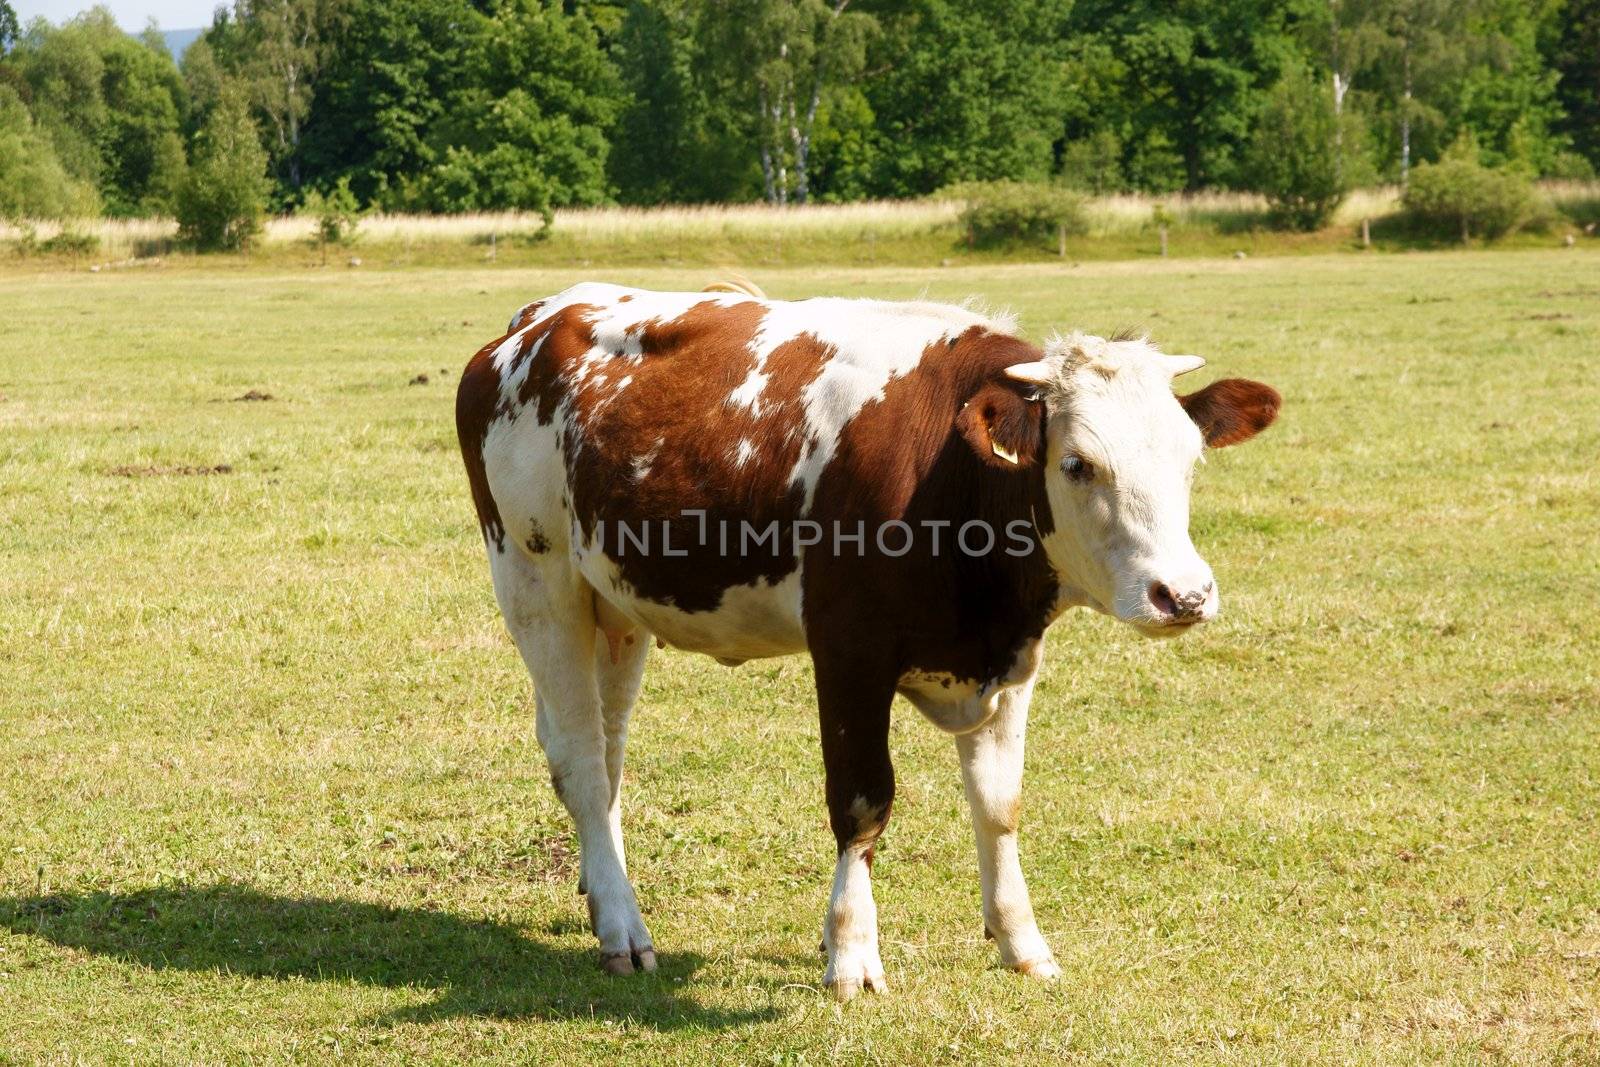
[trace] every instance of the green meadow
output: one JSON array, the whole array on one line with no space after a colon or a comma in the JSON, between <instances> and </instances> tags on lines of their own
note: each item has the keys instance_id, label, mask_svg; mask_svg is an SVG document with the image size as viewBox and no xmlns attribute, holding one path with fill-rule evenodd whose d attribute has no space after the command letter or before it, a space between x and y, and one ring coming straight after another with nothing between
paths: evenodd
<instances>
[{"instance_id":1,"label":"green meadow","mask_svg":"<svg viewBox=\"0 0 1600 1067\"><path fill-rule=\"evenodd\" d=\"M800 657L729 668L672 650L654 653L631 734L624 814L631 870L662 961L657 974L603 976L576 885L576 843L534 740L531 684L500 623L455 441L452 398L459 369L520 304L585 278L699 289L714 269L477 266L451 270L185 266L0 274L0 1063L844 1063L1596 1064L1600 1055L1600 253L1580 249L1134 262L746 268L772 296L974 297L1018 311L1029 334L1142 326L1167 348L1211 360L1183 388L1220 376L1260 377L1284 394L1282 419L1256 442L1213 454L1196 477L1194 536L1222 585L1223 617L1180 642L1150 643L1107 619L1074 613L1054 628L1031 719L1022 849L1036 911L1066 976L1045 985L1002 971L982 933L977 875L953 744L900 703L892 730L900 790L874 873L890 992L839 1007L822 989L818 936L833 864L808 663Z\"/></svg>"}]
</instances>

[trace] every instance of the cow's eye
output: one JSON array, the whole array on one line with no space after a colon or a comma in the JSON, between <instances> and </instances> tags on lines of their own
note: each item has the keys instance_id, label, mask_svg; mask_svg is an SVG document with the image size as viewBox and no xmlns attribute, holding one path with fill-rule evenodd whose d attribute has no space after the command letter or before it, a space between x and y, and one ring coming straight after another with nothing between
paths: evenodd
<instances>
[{"instance_id":1,"label":"cow's eye","mask_svg":"<svg viewBox=\"0 0 1600 1067\"><path fill-rule=\"evenodd\" d=\"M1087 481L1093 478L1094 470L1093 466L1081 456L1076 454L1070 454L1062 460L1061 466L1062 472L1072 481Z\"/></svg>"}]
</instances>

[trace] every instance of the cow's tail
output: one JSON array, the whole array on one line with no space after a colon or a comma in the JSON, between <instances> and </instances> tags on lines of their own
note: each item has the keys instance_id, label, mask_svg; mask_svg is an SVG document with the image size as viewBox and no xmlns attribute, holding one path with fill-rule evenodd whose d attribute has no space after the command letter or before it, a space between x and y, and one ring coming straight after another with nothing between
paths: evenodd
<instances>
[{"instance_id":1,"label":"cow's tail","mask_svg":"<svg viewBox=\"0 0 1600 1067\"><path fill-rule=\"evenodd\" d=\"M740 275L734 274L727 278L713 282L704 287L703 292L722 292L740 294L763 300L767 299L767 295L755 283Z\"/></svg>"}]
</instances>

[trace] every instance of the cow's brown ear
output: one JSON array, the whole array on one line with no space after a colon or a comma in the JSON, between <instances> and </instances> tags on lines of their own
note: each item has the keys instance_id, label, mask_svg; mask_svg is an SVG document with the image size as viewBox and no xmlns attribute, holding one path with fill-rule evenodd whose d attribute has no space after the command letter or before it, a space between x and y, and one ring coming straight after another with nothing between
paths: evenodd
<instances>
[{"instance_id":1,"label":"cow's brown ear","mask_svg":"<svg viewBox=\"0 0 1600 1067\"><path fill-rule=\"evenodd\" d=\"M1249 439L1273 423L1281 405L1281 398L1275 389L1260 382L1242 379L1221 379L1193 393L1177 396L1178 401L1203 433L1207 445L1216 449L1236 444Z\"/></svg>"},{"instance_id":2,"label":"cow's brown ear","mask_svg":"<svg viewBox=\"0 0 1600 1067\"><path fill-rule=\"evenodd\" d=\"M1042 432L1042 406L1038 401L1028 400L1017 387L992 383L979 390L962 409L956 419L956 427L983 463L1011 471L1038 463L1043 447Z\"/></svg>"}]
</instances>

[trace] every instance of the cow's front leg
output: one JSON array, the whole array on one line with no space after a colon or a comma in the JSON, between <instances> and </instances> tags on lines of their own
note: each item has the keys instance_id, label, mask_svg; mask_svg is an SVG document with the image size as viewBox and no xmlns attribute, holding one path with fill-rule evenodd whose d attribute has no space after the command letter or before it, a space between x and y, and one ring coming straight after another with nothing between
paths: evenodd
<instances>
[{"instance_id":1,"label":"cow's front leg","mask_svg":"<svg viewBox=\"0 0 1600 1067\"><path fill-rule=\"evenodd\" d=\"M820 660L816 663L821 738L826 774L826 799L837 848L837 862L824 929L824 945L829 959L823 982L841 1000L849 1000L863 988L881 992L887 988L878 948L877 918L870 880L874 846L888 821L894 793L894 774L888 746L889 713L894 689L892 674L864 664Z\"/></svg>"},{"instance_id":2,"label":"cow's front leg","mask_svg":"<svg viewBox=\"0 0 1600 1067\"><path fill-rule=\"evenodd\" d=\"M981 879L983 911L986 929L997 942L1002 962L1013 969L1040 978L1057 978L1061 971L1038 929L1018 858L1017 833L1019 823L1025 730L1033 679L1027 681L1004 691L997 698L997 712L985 726L956 738L975 835Z\"/></svg>"}]
</instances>

